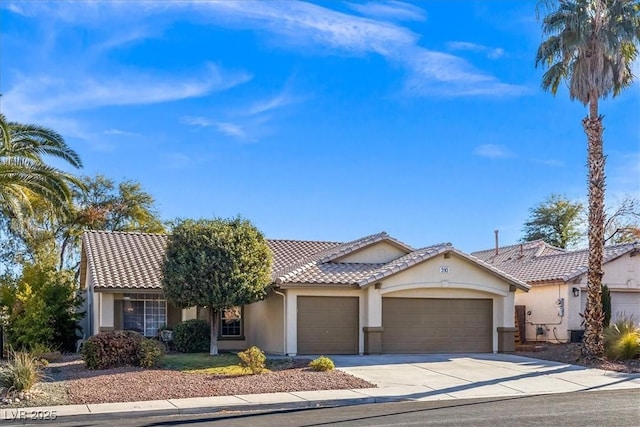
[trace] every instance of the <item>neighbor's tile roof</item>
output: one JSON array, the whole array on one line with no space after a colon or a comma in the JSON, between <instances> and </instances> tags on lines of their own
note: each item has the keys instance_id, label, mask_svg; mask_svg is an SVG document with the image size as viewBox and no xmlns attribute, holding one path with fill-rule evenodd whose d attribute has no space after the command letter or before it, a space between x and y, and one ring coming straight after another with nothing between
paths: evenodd
<instances>
[{"instance_id":1,"label":"neighbor's tile roof","mask_svg":"<svg viewBox=\"0 0 640 427\"><path fill-rule=\"evenodd\" d=\"M529 288L526 284L493 266L457 250L447 243L440 244L416 250L383 232L344 243L315 241L279 240L267 240L273 254L272 279L278 285L293 284L340 285L365 286L397 273L444 252L451 251L486 269L523 289ZM83 252L87 262L87 267L94 279L96 288L130 289L134 288L153 289L161 289L161 268L167 239L165 235L141 233L89 231L83 235ZM406 254L387 263L347 263L339 262L341 257L382 241L385 241L403 250Z\"/></svg>"},{"instance_id":2,"label":"neighbor's tile roof","mask_svg":"<svg viewBox=\"0 0 640 427\"><path fill-rule=\"evenodd\" d=\"M588 250L568 251L550 246L541 241L537 241L499 248L499 254L495 256L495 249L473 252L472 255L479 258L512 275L528 283L559 281L570 281L587 272L588 262ZM609 246L605 247L603 263L607 263L627 253L640 250L640 242L636 242Z\"/></svg>"}]
</instances>

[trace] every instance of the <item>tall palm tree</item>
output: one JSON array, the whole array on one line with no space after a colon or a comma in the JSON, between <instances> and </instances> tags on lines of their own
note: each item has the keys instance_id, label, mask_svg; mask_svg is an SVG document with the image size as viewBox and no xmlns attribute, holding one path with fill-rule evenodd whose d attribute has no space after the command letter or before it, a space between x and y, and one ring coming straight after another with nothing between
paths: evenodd
<instances>
[{"instance_id":1,"label":"tall palm tree","mask_svg":"<svg viewBox=\"0 0 640 427\"><path fill-rule=\"evenodd\" d=\"M584 314L586 325L584 352L586 356L600 358L604 356L603 327L603 314L601 300L602 265L604 248L604 227L605 157L603 153L603 127L602 118L599 114L599 99L617 95L632 83L631 63L636 58L640 39L640 0L556 0L552 1L543 1L539 4L549 11L542 21L542 28L545 39L538 48L535 65L548 67L542 78L542 88L555 95L561 82L567 81L570 99L577 99L588 107L588 116L581 121L588 140L588 194L589 212L588 217L589 231L588 235L589 247L587 297L587 306Z\"/></svg>"},{"instance_id":2,"label":"tall palm tree","mask_svg":"<svg viewBox=\"0 0 640 427\"><path fill-rule=\"evenodd\" d=\"M78 168L83 167L80 158L65 142L61 135L44 127L28 124L23 124L7 121L4 115L0 114L0 212L14 218L21 218L23 212L31 210L30 197L39 197L49 203L54 210L67 214L73 194L68 184L75 183L82 186L79 180L73 176L59 169L46 164L43 156L48 156L64 160L72 166Z\"/></svg>"}]
</instances>

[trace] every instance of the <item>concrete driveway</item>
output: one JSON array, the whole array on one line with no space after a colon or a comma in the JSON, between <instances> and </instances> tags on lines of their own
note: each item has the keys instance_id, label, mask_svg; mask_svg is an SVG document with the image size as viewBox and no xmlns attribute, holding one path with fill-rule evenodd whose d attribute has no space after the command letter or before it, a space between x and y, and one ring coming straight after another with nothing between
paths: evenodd
<instances>
[{"instance_id":1,"label":"concrete driveway","mask_svg":"<svg viewBox=\"0 0 640 427\"><path fill-rule=\"evenodd\" d=\"M366 380L377 385L378 389L367 389L367 394L374 396L391 396L415 400L433 400L482 397L515 396L595 390L603 390L640 388L640 374L625 374L505 354L465 354L447 355L383 355L361 356L331 356L337 368L352 375Z\"/></svg>"}]
</instances>

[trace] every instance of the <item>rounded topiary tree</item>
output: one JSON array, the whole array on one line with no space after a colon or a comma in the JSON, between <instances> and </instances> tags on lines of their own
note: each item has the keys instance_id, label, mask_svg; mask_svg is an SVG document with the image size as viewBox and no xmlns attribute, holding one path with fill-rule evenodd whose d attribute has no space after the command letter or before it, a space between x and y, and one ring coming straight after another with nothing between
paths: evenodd
<instances>
[{"instance_id":1,"label":"rounded topiary tree","mask_svg":"<svg viewBox=\"0 0 640 427\"><path fill-rule=\"evenodd\" d=\"M182 220L178 221L168 239L163 270L163 287L166 298L176 306L182 308L197 306L208 308L211 331L210 354L217 354L218 315L221 310L251 303L264 299L271 281L270 276L272 257L271 252L262 233L246 219L237 217L230 219L220 219Z\"/></svg>"}]
</instances>

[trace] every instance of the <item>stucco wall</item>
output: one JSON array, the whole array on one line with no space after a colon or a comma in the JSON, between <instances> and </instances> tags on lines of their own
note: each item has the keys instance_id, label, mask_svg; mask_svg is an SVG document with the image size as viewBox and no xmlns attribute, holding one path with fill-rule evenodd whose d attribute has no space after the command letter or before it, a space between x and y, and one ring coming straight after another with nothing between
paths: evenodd
<instances>
[{"instance_id":1,"label":"stucco wall","mask_svg":"<svg viewBox=\"0 0 640 427\"><path fill-rule=\"evenodd\" d=\"M583 274L571 283L559 283L544 285L534 285L528 293L517 292L515 299L517 305L526 305L526 312L531 311L531 315L527 317L527 339L531 341L537 340L555 342L556 340L565 341L570 340L570 331L584 329L580 313L584 312L586 305L586 297L587 275ZM640 256L625 255L604 265L603 283L608 285L612 294L612 315L613 321L622 311L627 315L632 314L640 317ZM558 307L556 303L559 298L564 298L565 306L564 317L558 316ZM538 325L543 327L544 335L536 335L536 329ZM579 289L579 297L573 297L573 288Z\"/></svg>"},{"instance_id":2,"label":"stucco wall","mask_svg":"<svg viewBox=\"0 0 640 427\"><path fill-rule=\"evenodd\" d=\"M580 320L576 310L579 306L580 299L573 296L570 285L565 284L554 284L543 286L535 286L527 293L515 293L515 305L525 305L526 321L526 335L528 341L557 341L567 341L570 337L568 330L573 329L580 329ZM561 317L557 302L561 297L564 301L564 313ZM538 336L536 332L538 326L542 327L543 334Z\"/></svg>"},{"instance_id":3,"label":"stucco wall","mask_svg":"<svg viewBox=\"0 0 640 427\"><path fill-rule=\"evenodd\" d=\"M257 346L267 353L280 354L285 354L286 350L284 346L284 300L283 296L271 293L265 300L245 306L246 321L245 325L245 335L249 346L253 345Z\"/></svg>"},{"instance_id":4,"label":"stucco wall","mask_svg":"<svg viewBox=\"0 0 640 427\"><path fill-rule=\"evenodd\" d=\"M114 296L113 294L101 292L99 293L100 307L100 328L114 328Z\"/></svg>"},{"instance_id":5,"label":"stucco wall","mask_svg":"<svg viewBox=\"0 0 640 427\"><path fill-rule=\"evenodd\" d=\"M386 242L379 242L379 243L355 252L336 260L336 262L347 263L386 263L398 258L406 254L406 252L391 244Z\"/></svg>"},{"instance_id":6,"label":"stucco wall","mask_svg":"<svg viewBox=\"0 0 640 427\"><path fill-rule=\"evenodd\" d=\"M509 292L509 285L506 281L462 258L452 253L448 259L445 255L441 255L417 265L412 268L382 280L383 293L394 292L419 287L455 289L471 289L476 291L490 293L502 296L506 296Z\"/></svg>"}]
</instances>

